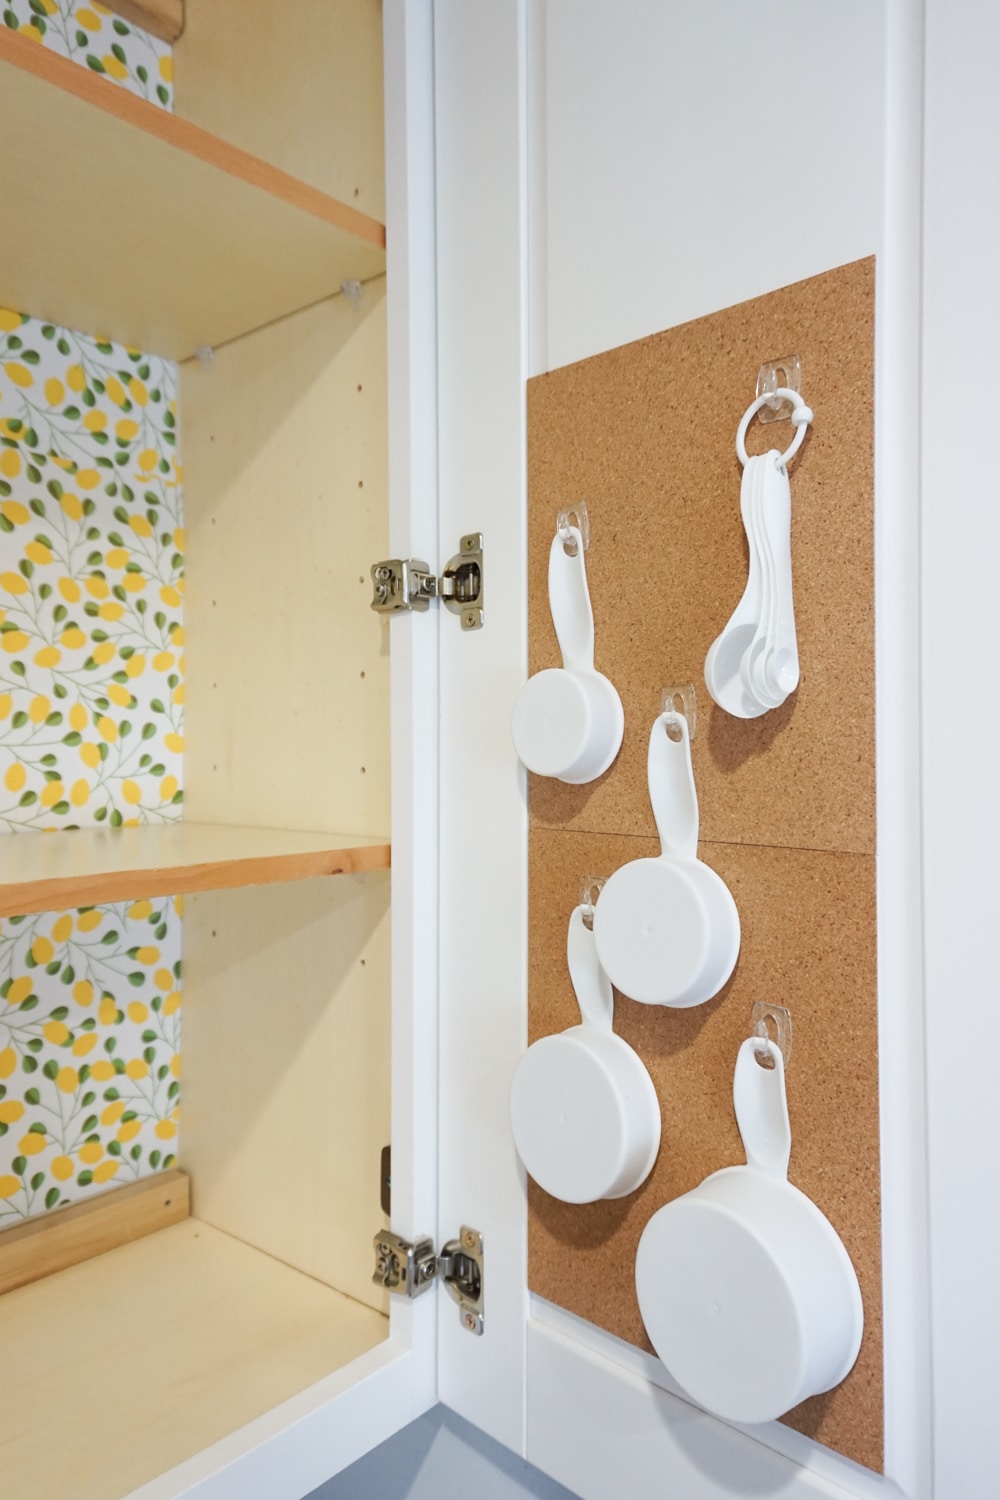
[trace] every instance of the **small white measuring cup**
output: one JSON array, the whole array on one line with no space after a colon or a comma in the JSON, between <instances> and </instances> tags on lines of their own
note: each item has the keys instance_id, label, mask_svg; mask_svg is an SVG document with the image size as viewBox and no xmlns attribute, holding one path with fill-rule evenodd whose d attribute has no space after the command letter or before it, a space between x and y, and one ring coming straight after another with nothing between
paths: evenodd
<instances>
[{"instance_id":1,"label":"small white measuring cup","mask_svg":"<svg viewBox=\"0 0 1000 1500\"><path fill-rule=\"evenodd\" d=\"M547 1193L566 1202L577 1204L626 1196L640 1186L652 1169L660 1146L661 1120L657 1094L646 1068L634 1050L612 1030L613 991L598 962L593 935L584 923L585 907L580 904L571 914L567 939L568 966L583 1023L535 1042L520 1059L510 1087L509 1114L515 1147L527 1171Z\"/></svg>"},{"instance_id":2,"label":"small white measuring cup","mask_svg":"<svg viewBox=\"0 0 1000 1500\"><path fill-rule=\"evenodd\" d=\"M666 710L653 722L647 760L650 799L662 850L660 857L635 860L621 867L607 881L595 911L594 932L600 962L614 985L628 997L643 1003L689 1008L715 996L733 973L740 947L740 920L732 895L720 876L697 858L699 815L692 768L688 724L683 714Z\"/></svg>"},{"instance_id":3,"label":"small white measuring cup","mask_svg":"<svg viewBox=\"0 0 1000 1500\"><path fill-rule=\"evenodd\" d=\"M584 543L580 528L570 524L558 528L550 549L548 579L550 609L563 663L562 667L546 669L532 676L520 691L512 714L512 736L518 757L530 772L572 784L583 784L596 779L609 769L620 749L624 732L624 712L616 687L594 667L594 624L584 559Z\"/></svg>"},{"instance_id":4,"label":"small white measuring cup","mask_svg":"<svg viewBox=\"0 0 1000 1500\"><path fill-rule=\"evenodd\" d=\"M654 1214L641 1236L636 1259L636 1287L641 1316L657 1354L683 1390L708 1411L730 1421L752 1424L775 1420L803 1400L839 1385L856 1362L863 1331L863 1305L855 1270L835 1229L811 1200L786 1180L791 1142L781 1050L772 1041L752 1036L739 1048L734 1077L734 1105L748 1164L722 1169ZM757 1053L772 1064L761 1066Z\"/></svg>"}]
</instances>

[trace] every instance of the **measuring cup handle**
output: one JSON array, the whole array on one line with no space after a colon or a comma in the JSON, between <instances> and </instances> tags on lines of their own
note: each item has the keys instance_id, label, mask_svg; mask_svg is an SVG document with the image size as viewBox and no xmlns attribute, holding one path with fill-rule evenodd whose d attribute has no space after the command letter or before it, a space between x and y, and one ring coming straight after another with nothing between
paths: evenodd
<instances>
[{"instance_id":1,"label":"measuring cup handle","mask_svg":"<svg viewBox=\"0 0 1000 1500\"><path fill-rule=\"evenodd\" d=\"M573 910L570 918L567 939L567 959L570 976L584 1025L605 1033L612 1032L614 1002L612 986L599 961L593 933L583 922L584 908L581 904Z\"/></svg>"},{"instance_id":2,"label":"measuring cup handle","mask_svg":"<svg viewBox=\"0 0 1000 1500\"><path fill-rule=\"evenodd\" d=\"M663 713L654 722L650 736L647 763L649 794L663 855L694 860L697 856L699 810L693 775L688 724L681 714ZM681 732L676 742L667 731Z\"/></svg>"},{"instance_id":3,"label":"measuring cup handle","mask_svg":"<svg viewBox=\"0 0 1000 1500\"><path fill-rule=\"evenodd\" d=\"M551 544L548 577L550 610L564 666L569 671L594 672L594 626L592 608L587 582L582 535L577 527L569 526L570 546L575 545L575 555L568 553L562 536L557 532Z\"/></svg>"},{"instance_id":4,"label":"measuring cup handle","mask_svg":"<svg viewBox=\"0 0 1000 1500\"><path fill-rule=\"evenodd\" d=\"M748 1166L775 1178L786 1180L791 1148L791 1135L787 1104L783 1059L780 1049L769 1039L750 1037L740 1046L734 1074L734 1105L736 1117L746 1153ZM758 1063L754 1055L767 1050L774 1062L770 1069Z\"/></svg>"}]
</instances>

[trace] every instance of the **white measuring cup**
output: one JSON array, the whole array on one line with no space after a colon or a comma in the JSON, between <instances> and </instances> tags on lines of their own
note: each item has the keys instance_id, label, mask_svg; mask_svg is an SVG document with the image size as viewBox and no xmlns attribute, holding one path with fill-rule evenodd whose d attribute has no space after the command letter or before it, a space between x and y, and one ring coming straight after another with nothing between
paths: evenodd
<instances>
[{"instance_id":1,"label":"white measuring cup","mask_svg":"<svg viewBox=\"0 0 1000 1500\"><path fill-rule=\"evenodd\" d=\"M557 530L550 548L548 580L550 608L563 663L562 667L546 669L532 676L520 691L513 710L512 734L518 758L531 772L572 784L584 784L597 778L610 768L620 749L624 732L624 712L616 687L594 667L594 622L586 575L583 540L579 527L568 525Z\"/></svg>"},{"instance_id":2,"label":"white measuring cup","mask_svg":"<svg viewBox=\"0 0 1000 1500\"><path fill-rule=\"evenodd\" d=\"M693 776L688 725L682 714L666 711L655 720L650 736L647 764L650 799L662 850L660 857L635 860L621 867L608 879L594 914L594 932L599 960L615 986L627 996L643 1003L687 1008L710 1000L726 983L735 967L740 945L740 919L732 895L720 876L697 858L699 815Z\"/></svg>"},{"instance_id":3,"label":"white measuring cup","mask_svg":"<svg viewBox=\"0 0 1000 1500\"><path fill-rule=\"evenodd\" d=\"M740 509L749 549L748 579L744 593L724 629L708 649L704 672L706 685L715 703L735 717L753 719L784 702L799 683L799 660L795 625L791 560L791 494L786 465L799 449L814 415L799 393L783 387L752 402L740 422L735 446L743 468ZM796 433L783 454L773 449L762 455L748 456L745 444L746 431L754 415L777 396L790 401Z\"/></svg>"},{"instance_id":4,"label":"white measuring cup","mask_svg":"<svg viewBox=\"0 0 1000 1500\"><path fill-rule=\"evenodd\" d=\"M803 1400L839 1385L856 1362L863 1331L863 1305L855 1270L835 1229L812 1201L786 1180L791 1143L781 1051L772 1041L752 1036L739 1048L734 1079L734 1105L748 1164L724 1169L654 1213L641 1236L636 1259L636 1287L641 1316L657 1354L683 1390L708 1411L730 1421L753 1424L776 1419ZM757 1062L757 1053L770 1059L770 1068Z\"/></svg>"},{"instance_id":5,"label":"white measuring cup","mask_svg":"<svg viewBox=\"0 0 1000 1500\"><path fill-rule=\"evenodd\" d=\"M599 964L592 934L584 922L585 909L581 904L571 914L567 939L567 961L583 1024L536 1041L519 1060L509 1092L509 1117L517 1153L530 1175L551 1196L576 1204L626 1196L640 1186L651 1170L660 1147L661 1119L657 1094L645 1066L632 1048L612 1031L613 997L611 985Z\"/></svg>"}]
</instances>

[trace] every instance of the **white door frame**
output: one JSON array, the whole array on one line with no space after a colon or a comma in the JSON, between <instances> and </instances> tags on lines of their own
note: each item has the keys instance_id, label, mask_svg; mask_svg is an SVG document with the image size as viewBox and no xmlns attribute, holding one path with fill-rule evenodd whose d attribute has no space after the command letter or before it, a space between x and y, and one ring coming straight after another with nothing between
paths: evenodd
<instances>
[{"instance_id":1,"label":"white door frame","mask_svg":"<svg viewBox=\"0 0 1000 1500\"><path fill-rule=\"evenodd\" d=\"M486 539L486 628L480 637L442 629L442 790L441 1231L460 1217L486 1232L487 1336L471 1340L441 1308L441 1399L589 1500L610 1500L637 1487L697 1500L780 1492L784 1500L834 1496L930 1498L932 1486L922 955L914 937L922 928L918 530L914 512L918 478L923 10L909 0L886 0L885 211L878 253L876 543L879 958L886 1353L886 1479L872 1475L778 1423L746 1433L697 1412L674 1394L659 1363L526 1294L526 1204L506 1122L506 1084L526 1041L526 793L509 742L509 710L526 670L524 383L540 341L531 320L531 274L537 271L528 215L538 210L532 89L538 86L537 30L544 0L469 5L467 0L435 0L439 280L439 410L442 552L465 530L482 529Z\"/></svg>"}]
</instances>

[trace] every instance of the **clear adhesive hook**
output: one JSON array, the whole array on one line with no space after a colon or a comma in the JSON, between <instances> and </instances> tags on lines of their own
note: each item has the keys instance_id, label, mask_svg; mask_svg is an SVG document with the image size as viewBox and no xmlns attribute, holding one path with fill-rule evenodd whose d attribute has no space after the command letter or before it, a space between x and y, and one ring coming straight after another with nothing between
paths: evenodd
<instances>
[{"instance_id":1,"label":"clear adhesive hook","mask_svg":"<svg viewBox=\"0 0 1000 1500\"><path fill-rule=\"evenodd\" d=\"M675 720L682 718L687 722L689 740L693 741L696 732L697 720L697 698L695 686L690 682L665 688L661 696L660 713L673 716ZM680 737L680 730L668 722L666 728L667 735L676 742Z\"/></svg>"},{"instance_id":2,"label":"clear adhesive hook","mask_svg":"<svg viewBox=\"0 0 1000 1500\"><path fill-rule=\"evenodd\" d=\"M774 1043L780 1051L786 1073L789 1066L792 1047L792 1019L790 1010L784 1006L758 1000L752 1007L750 1020L751 1035ZM754 1054L759 1066L773 1068L774 1062L766 1048L758 1048Z\"/></svg>"},{"instance_id":3,"label":"clear adhesive hook","mask_svg":"<svg viewBox=\"0 0 1000 1500\"><path fill-rule=\"evenodd\" d=\"M580 533L584 551L588 550L590 538L589 516L586 502L582 500L557 511L556 530L569 556L575 555L576 545L570 528L575 527Z\"/></svg>"},{"instance_id":4,"label":"clear adhesive hook","mask_svg":"<svg viewBox=\"0 0 1000 1500\"><path fill-rule=\"evenodd\" d=\"M769 395L781 388L790 389L801 395L802 383L801 363L796 353L761 364L758 372L756 388L756 399ZM773 400L768 400L758 413L758 420L764 424L789 419L792 413L791 404L785 399L775 396Z\"/></svg>"},{"instance_id":5,"label":"clear adhesive hook","mask_svg":"<svg viewBox=\"0 0 1000 1500\"><path fill-rule=\"evenodd\" d=\"M584 925L592 931L593 926L594 908L607 880L603 877L585 875L582 881L580 893L580 904L583 909L582 914Z\"/></svg>"}]
</instances>

